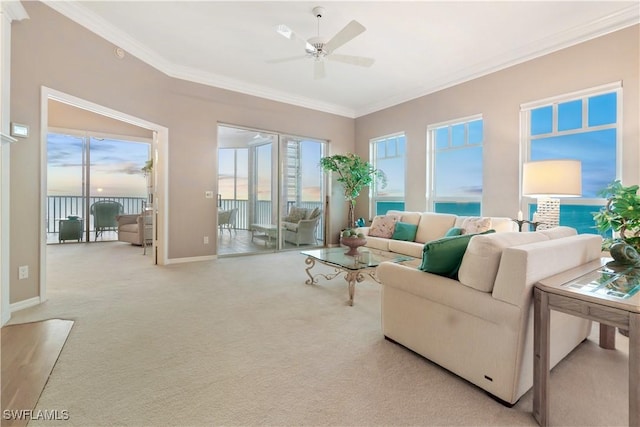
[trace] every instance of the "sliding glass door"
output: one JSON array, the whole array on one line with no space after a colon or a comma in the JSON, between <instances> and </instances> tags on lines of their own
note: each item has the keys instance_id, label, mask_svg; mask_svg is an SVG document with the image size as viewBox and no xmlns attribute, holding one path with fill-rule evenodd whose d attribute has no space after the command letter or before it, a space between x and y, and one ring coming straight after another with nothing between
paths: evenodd
<instances>
[{"instance_id":1,"label":"sliding glass door","mask_svg":"<svg viewBox=\"0 0 640 427\"><path fill-rule=\"evenodd\" d=\"M325 178L320 167L320 159L324 154L325 142L292 136L283 135L281 139L282 169L281 211L283 219L283 240L282 244L283 248L291 247L323 245L324 241L324 210L323 201L325 200L324 183ZM286 219L296 212L304 212L304 218L297 225Z\"/></svg>"},{"instance_id":2,"label":"sliding glass door","mask_svg":"<svg viewBox=\"0 0 640 427\"><path fill-rule=\"evenodd\" d=\"M266 132L220 125L218 129L218 255L224 255L270 251L322 245L324 241L324 221L322 205L324 198L324 177L318 163L324 151L325 142ZM292 208L296 208L312 221L303 222L299 235L297 230L298 222L293 225L284 223Z\"/></svg>"}]
</instances>

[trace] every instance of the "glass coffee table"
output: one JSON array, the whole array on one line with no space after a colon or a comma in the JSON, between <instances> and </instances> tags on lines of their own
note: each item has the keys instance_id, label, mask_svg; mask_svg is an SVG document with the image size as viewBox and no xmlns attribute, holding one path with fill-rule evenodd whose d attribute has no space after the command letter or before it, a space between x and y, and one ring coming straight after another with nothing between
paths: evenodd
<instances>
[{"instance_id":1,"label":"glass coffee table","mask_svg":"<svg viewBox=\"0 0 640 427\"><path fill-rule=\"evenodd\" d=\"M400 254L362 247L358 250L359 254L355 256L346 255L348 248L338 247L302 251L301 254L306 256L305 262L308 266L305 271L310 278L304 282L309 285L318 283L317 279L320 277L330 280L343 274L348 284L349 298L348 304L352 307L354 298L355 284L364 280L366 274L379 283L375 273L377 266L381 263L387 261L399 263L409 261L416 260L416 258ZM332 267L336 270L332 273L328 274L319 273L312 275L310 270L315 266L316 262Z\"/></svg>"}]
</instances>

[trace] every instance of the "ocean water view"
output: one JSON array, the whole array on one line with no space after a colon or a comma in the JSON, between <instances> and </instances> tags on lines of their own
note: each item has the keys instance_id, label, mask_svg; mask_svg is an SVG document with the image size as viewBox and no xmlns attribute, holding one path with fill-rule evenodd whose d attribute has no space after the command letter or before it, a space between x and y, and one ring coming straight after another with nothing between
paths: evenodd
<instances>
[{"instance_id":1,"label":"ocean water view","mask_svg":"<svg viewBox=\"0 0 640 427\"><path fill-rule=\"evenodd\" d=\"M595 223L593 219L593 214L598 212L603 207L599 205L576 205L560 204L560 225L572 227L576 229L580 234L599 234L605 237L611 237L611 232L604 234L599 232L595 227ZM435 212L454 214L460 216L481 216L481 207L480 203L435 203ZM376 215L382 215L390 210L404 210L405 203L401 202L378 202L376 205ZM533 220L533 214L536 210L536 204L530 204L528 219Z\"/></svg>"}]
</instances>

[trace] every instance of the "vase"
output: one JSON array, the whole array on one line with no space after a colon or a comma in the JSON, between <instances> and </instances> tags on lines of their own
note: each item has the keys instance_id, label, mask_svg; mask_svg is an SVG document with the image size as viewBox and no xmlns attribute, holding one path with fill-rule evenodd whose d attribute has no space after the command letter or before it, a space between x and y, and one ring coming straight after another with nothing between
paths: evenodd
<instances>
[{"instance_id":1,"label":"vase","mask_svg":"<svg viewBox=\"0 0 640 427\"><path fill-rule=\"evenodd\" d=\"M350 248L345 254L347 255L354 256L359 255L358 248L365 245L367 241L366 238L352 237L344 237L340 240L342 244Z\"/></svg>"},{"instance_id":2,"label":"vase","mask_svg":"<svg viewBox=\"0 0 640 427\"><path fill-rule=\"evenodd\" d=\"M640 255L634 247L626 243L622 242L618 242L613 244L612 244L609 250L611 256L614 260L616 264L624 266L636 266L640 267Z\"/></svg>"}]
</instances>

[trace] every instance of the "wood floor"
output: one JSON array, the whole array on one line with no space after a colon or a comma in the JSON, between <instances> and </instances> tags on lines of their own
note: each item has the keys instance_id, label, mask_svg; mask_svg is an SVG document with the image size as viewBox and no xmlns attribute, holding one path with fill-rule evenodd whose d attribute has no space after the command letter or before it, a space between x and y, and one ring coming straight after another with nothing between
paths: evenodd
<instances>
[{"instance_id":1,"label":"wood floor","mask_svg":"<svg viewBox=\"0 0 640 427\"><path fill-rule=\"evenodd\" d=\"M38 322L4 326L1 330L1 408L2 426L26 426L29 418L37 414L29 412L34 409L70 332L74 322L69 320L52 319ZM64 416L64 414L47 414L49 415ZM8 414L5 410L12 411Z\"/></svg>"}]
</instances>

